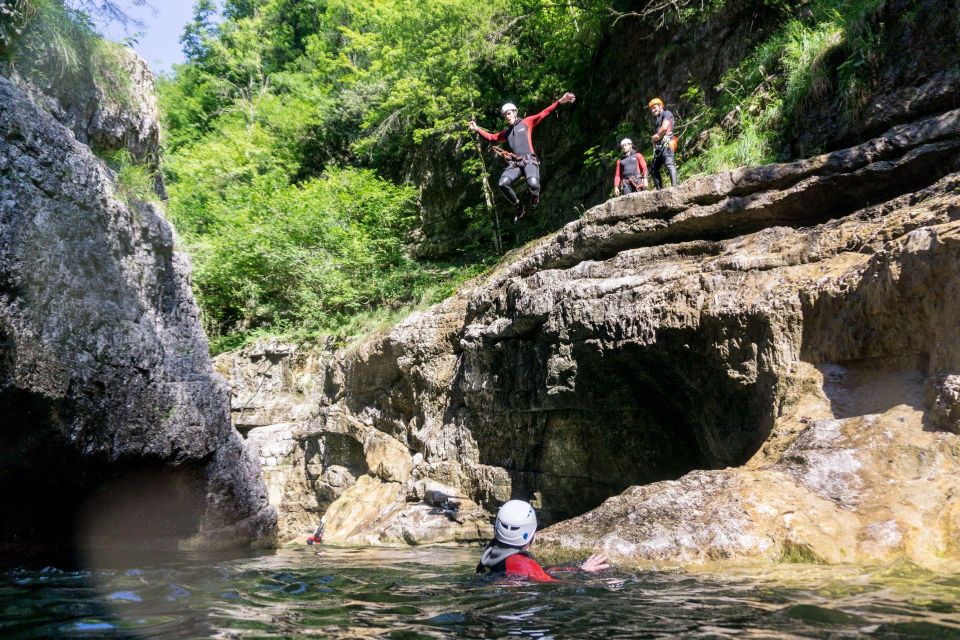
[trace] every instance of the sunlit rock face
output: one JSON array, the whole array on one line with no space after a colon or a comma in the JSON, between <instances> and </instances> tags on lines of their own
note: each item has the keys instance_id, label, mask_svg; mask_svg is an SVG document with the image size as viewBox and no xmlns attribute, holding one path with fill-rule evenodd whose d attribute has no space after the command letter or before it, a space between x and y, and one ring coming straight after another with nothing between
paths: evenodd
<instances>
[{"instance_id":1,"label":"sunlit rock face","mask_svg":"<svg viewBox=\"0 0 960 640\"><path fill-rule=\"evenodd\" d=\"M544 552L562 555L599 547L623 563L648 565L757 561L883 562L902 555L934 569L955 570L960 560L957 544L960 449L953 382L960 364L957 349L960 327L960 234L960 175L952 173L930 187L807 230L773 229L732 241L739 264L754 265L714 279L713 301L744 314L767 316L781 331L768 363L776 382L770 393L772 427L759 451L741 468L691 473L677 481L630 488L591 512L548 529L538 538ZM783 259L804 246L800 256Z\"/></svg>"},{"instance_id":2,"label":"sunlit rock face","mask_svg":"<svg viewBox=\"0 0 960 640\"><path fill-rule=\"evenodd\" d=\"M419 400L412 400L413 387L403 382L394 350L383 353L380 340L345 353L333 350L305 352L288 345L265 342L216 358L216 369L229 378L233 388L233 420L262 466L271 505L277 507L281 539L303 539L325 518L325 541L355 544L416 544L478 541L492 535L488 513L477 502L509 499L509 477L503 469L459 463L457 450L448 442L432 440L435 453L425 454L406 443L406 417L393 412L421 409L442 414L445 381L452 373L443 369L449 358L428 359L422 381L431 387ZM456 319L456 312L440 318L426 316L433 329L446 326L444 318ZM350 389L349 397L331 398L342 385ZM410 348L420 348L425 344L414 340ZM394 382L403 390L390 389ZM432 424L442 426L439 416Z\"/></svg>"},{"instance_id":3,"label":"sunlit rock face","mask_svg":"<svg viewBox=\"0 0 960 640\"><path fill-rule=\"evenodd\" d=\"M541 551L560 556L601 547L622 563L666 565L801 559L873 562L904 555L929 565L946 566L957 556L958 379L960 326L957 229L960 204L960 110L897 127L860 145L800 162L737 170L663 191L620 197L587 212L583 218L507 257L494 272L464 287L456 296L342 352L276 354L259 375L253 354L225 357L248 374L235 377L235 417L263 415L248 437L289 452L276 457L261 443L261 461L275 464L284 484L308 489L270 492L281 512L298 513L304 533L327 514L329 540L365 544L436 542L489 535L477 507L491 514L511 496L535 501L542 524L561 522L539 533ZM285 377L298 410L270 418L271 393L245 404L236 401ZM334 436L351 444L332 454L323 441Z\"/></svg>"},{"instance_id":4,"label":"sunlit rock face","mask_svg":"<svg viewBox=\"0 0 960 640\"><path fill-rule=\"evenodd\" d=\"M64 125L81 126L62 108L53 115L39 105L51 104L0 76L0 514L0 543L12 547L135 544L209 548L270 544L275 534L275 514L268 504L256 460L246 454L242 440L230 424L228 387L213 372L189 284L189 264L174 248L173 232L156 204L117 200L112 174L84 142L128 148L136 158L156 151L156 116L152 99L133 100L141 111L123 116L97 111L79 132Z\"/></svg>"}]
</instances>

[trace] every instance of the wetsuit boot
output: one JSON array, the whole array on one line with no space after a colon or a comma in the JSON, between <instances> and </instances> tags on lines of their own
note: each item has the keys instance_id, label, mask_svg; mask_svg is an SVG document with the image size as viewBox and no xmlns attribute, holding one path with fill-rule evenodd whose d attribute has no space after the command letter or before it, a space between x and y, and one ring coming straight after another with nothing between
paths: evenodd
<instances>
[{"instance_id":1,"label":"wetsuit boot","mask_svg":"<svg viewBox=\"0 0 960 640\"><path fill-rule=\"evenodd\" d=\"M517 202L515 206L516 207L515 211L516 211L515 215L512 222L516 223L525 216L526 212L525 208L521 202Z\"/></svg>"}]
</instances>

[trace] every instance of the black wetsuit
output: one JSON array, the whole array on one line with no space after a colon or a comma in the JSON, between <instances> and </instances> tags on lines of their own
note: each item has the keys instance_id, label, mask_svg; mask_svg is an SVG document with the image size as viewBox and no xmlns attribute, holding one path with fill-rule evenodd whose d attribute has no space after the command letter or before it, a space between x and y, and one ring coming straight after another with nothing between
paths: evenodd
<instances>
[{"instance_id":1,"label":"black wetsuit","mask_svg":"<svg viewBox=\"0 0 960 640\"><path fill-rule=\"evenodd\" d=\"M519 577L541 582L550 582L556 579L547 573L529 553L521 549L494 540L487 545L476 568L477 573L488 571L494 574L501 574L511 577Z\"/></svg>"},{"instance_id":2,"label":"black wetsuit","mask_svg":"<svg viewBox=\"0 0 960 640\"><path fill-rule=\"evenodd\" d=\"M515 205L519 205L519 199L511 185L522 173L532 196L538 197L540 192L540 181L539 162L533 149L532 140L532 132L536 125L553 112L559 106L559 101L552 104L539 113L519 120L513 125L493 135L482 128L477 129L478 135L491 142L506 142L511 152L519 156L519 160L510 163L506 170L501 174L498 184L501 190L509 201Z\"/></svg>"},{"instance_id":3,"label":"black wetsuit","mask_svg":"<svg viewBox=\"0 0 960 640\"><path fill-rule=\"evenodd\" d=\"M670 111L662 110L656 121L656 128L655 133L659 132L665 122L669 123L668 131L655 145L653 163L651 169L653 180L657 189L662 189L661 175L660 171L662 167L666 166L672 186L677 184L677 173L675 164L674 153L671 143L673 134L674 116Z\"/></svg>"},{"instance_id":4,"label":"black wetsuit","mask_svg":"<svg viewBox=\"0 0 960 640\"><path fill-rule=\"evenodd\" d=\"M629 153L621 157L617 162L614 183L615 188L620 186L623 194L628 194L635 191L634 184L636 183L640 184L648 178L648 170L643 156L633 149Z\"/></svg>"}]
</instances>

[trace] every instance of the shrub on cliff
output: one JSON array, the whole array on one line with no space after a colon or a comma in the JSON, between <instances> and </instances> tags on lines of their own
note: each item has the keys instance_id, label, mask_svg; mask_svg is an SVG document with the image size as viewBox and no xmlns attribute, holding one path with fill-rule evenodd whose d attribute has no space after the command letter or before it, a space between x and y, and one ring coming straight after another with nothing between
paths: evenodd
<instances>
[{"instance_id":1,"label":"shrub on cliff","mask_svg":"<svg viewBox=\"0 0 960 640\"><path fill-rule=\"evenodd\" d=\"M886 0L815 0L798 17L788 20L738 65L725 73L720 86L720 99L711 105L704 103L700 87L689 87L683 101L691 107L693 124L684 131L686 138L695 142L692 151L681 165L681 176L706 175L743 166L758 165L818 153L821 148L791 150L789 141L799 135L805 114L813 109L818 101L829 101L837 119L854 120L873 77L879 75L880 55L883 49L883 24L877 19Z\"/></svg>"},{"instance_id":2,"label":"shrub on cliff","mask_svg":"<svg viewBox=\"0 0 960 640\"><path fill-rule=\"evenodd\" d=\"M130 20L119 6L110 0L91 1L81 0L69 4L59 0L1 0L0 5L0 56L19 73L41 88L55 87L61 92L77 91L91 83L101 88L108 98L122 104L129 95L129 76L123 67L117 45L101 38L95 29L95 20L126 22ZM144 0L134 0L132 4L144 4Z\"/></svg>"},{"instance_id":3,"label":"shrub on cliff","mask_svg":"<svg viewBox=\"0 0 960 640\"><path fill-rule=\"evenodd\" d=\"M307 334L341 329L358 314L371 309L395 306L418 299L443 273L411 260L404 251L404 240L415 220L415 192L409 187L394 185L381 179L369 170L330 167L322 176L297 185L287 185L277 173L254 176L249 182L233 181L215 197L207 201L203 217L196 218L174 208L173 213L195 258L194 286L205 315L205 324L216 348L231 346L248 334L260 331Z\"/></svg>"},{"instance_id":4,"label":"shrub on cliff","mask_svg":"<svg viewBox=\"0 0 960 640\"><path fill-rule=\"evenodd\" d=\"M496 260L503 251L561 225L607 196L618 137L643 136L650 125L644 105L653 92L662 93L677 114L682 138L680 170L686 176L807 155L823 147L823 140L798 142L797 130L823 129L820 114L831 110L854 115L877 71L878 52L884 48L882 9L893 0L659 0L642 5L618 0L583 0L555 3L538 0L353 0L227 0L219 20L212 0L201 0L182 40L189 60L160 85L165 122L171 207L176 224L189 235L196 264L212 268L211 228L251 234L255 229L220 205L242 192L236 211L243 211L244 202L263 202L351 167L372 170L382 189L419 187L423 206L419 223L398 228L397 247L410 239L411 226L418 226L421 255L453 256L472 265ZM472 115L489 127L499 122L497 106L507 98L532 110L569 88L582 94L580 108L562 112L539 142L545 169L545 199L536 215L506 232L496 224L495 166L487 164L463 124ZM317 295L297 298L319 310L290 315L291 303L272 299L282 289L255 284L264 271L245 269L250 281L235 280L231 289L249 291L245 301L205 306L210 328L223 335L256 327L341 326L349 315L407 303L418 297L415 289L354 293L315 281ZM418 281L409 274L436 266L397 260L397 283ZM710 49L697 68L682 68L684 59L704 46Z\"/></svg>"}]
</instances>

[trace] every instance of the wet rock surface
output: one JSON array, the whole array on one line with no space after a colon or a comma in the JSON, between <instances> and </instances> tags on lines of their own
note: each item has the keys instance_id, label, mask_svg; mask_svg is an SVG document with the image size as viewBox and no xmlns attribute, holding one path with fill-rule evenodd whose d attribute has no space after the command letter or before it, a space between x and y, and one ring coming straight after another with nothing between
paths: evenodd
<instances>
[{"instance_id":1,"label":"wet rock surface","mask_svg":"<svg viewBox=\"0 0 960 640\"><path fill-rule=\"evenodd\" d=\"M273 543L276 515L269 505L256 461L246 453L242 439L230 424L227 386L213 371L189 283L189 263L174 248L174 234L156 204L134 201L127 204L117 200L111 174L85 143L106 135L118 146L142 144L145 154L156 148L156 121L137 115L92 117L83 133L69 130L15 83L0 76L0 504L0 542L13 547L116 544L167 544L199 548L221 548Z\"/></svg>"},{"instance_id":2,"label":"wet rock surface","mask_svg":"<svg viewBox=\"0 0 960 640\"><path fill-rule=\"evenodd\" d=\"M507 257L497 269L426 312L414 314L386 333L346 349L301 357L302 396L311 416L282 431L295 434L307 424L316 438L345 434L352 442L356 483L326 505L332 486L320 479L310 490L320 498L304 520L330 514L330 540L369 544L434 542L487 536L488 528L458 525L459 513L492 512L510 496L533 500L547 529L539 534L541 552L562 556L600 547L622 563L667 565L803 559L872 562L903 555L936 568L956 563L958 436L958 235L960 214L960 110L889 129L887 133L859 145L801 162L736 170L665 190L620 197L587 212L583 218ZM312 479L338 466L316 459ZM280 512L302 508L279 500ZM248 381L234 390L240 396L254 385ZM308 451L306 438L290 450Z\"/></svg>"}]
</instances>

